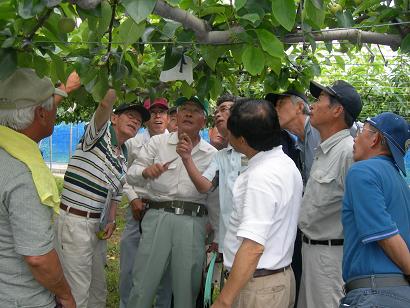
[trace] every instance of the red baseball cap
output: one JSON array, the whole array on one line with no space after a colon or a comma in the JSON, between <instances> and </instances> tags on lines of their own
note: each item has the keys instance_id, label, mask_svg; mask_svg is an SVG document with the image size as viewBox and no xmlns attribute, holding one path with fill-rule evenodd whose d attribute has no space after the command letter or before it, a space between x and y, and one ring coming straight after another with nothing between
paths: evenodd
<instances>
[{"instance_id":1,"label":"red baseball cap","mask_svg":"<svg viewBox=\"0 0 410 308\"><path fill-rule=\"evenodd\" d=\"M157 106L167 110L169 109L168 104L168 103L167 99L163 98L155 98L152 104L150 98L148 98L144 100L144 104L143 104L146 109L149 110L152 108Z\"/></svg>"}]
</instances>

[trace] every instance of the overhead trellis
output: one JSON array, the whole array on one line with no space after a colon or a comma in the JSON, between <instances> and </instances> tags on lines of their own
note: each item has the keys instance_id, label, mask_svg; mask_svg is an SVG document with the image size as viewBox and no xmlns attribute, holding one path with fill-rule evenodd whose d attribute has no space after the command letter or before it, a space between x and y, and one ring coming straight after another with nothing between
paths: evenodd
<instances>
[{"instance_id":1,"label":"overhead trellis","mask_svg":"<svg viewBox=\"0 0 410 308\"><path fill-rule=\"evenodd\" d=\"M363 50L371 54L369 45L385 45L401 54L410 50L410 30L409 1L311 0L243 0L229 1L207 0L69 0L5 0L0 3L0 78L5 78L18 66L32 67L41 75L49 75L55 81L63 81L74 68L79 73L84 87L70 96L62 108L69 108L74 100L77 106L73 113L62 113L62 120L87 119L109 86L116 88L121 100L130 101L148 96L164 95L171 99L181 95L189 96L195 94L212 100L226 90L236 94L262 96L263 92L285 90L289 87L304 91L311 79L319 77L323 70L325 58L340 66L345 62L344 70L355 64L344 61L340 55L350 56ZM192 83L190 78L160 82L160 76L162 71L183 62L183 56L192 59ZM175 57L165 56L170 49L182 51ZM396 90L406 86L392 85ZM324 58L318 51L328 53Z\"/></svg>"}]
</instances>

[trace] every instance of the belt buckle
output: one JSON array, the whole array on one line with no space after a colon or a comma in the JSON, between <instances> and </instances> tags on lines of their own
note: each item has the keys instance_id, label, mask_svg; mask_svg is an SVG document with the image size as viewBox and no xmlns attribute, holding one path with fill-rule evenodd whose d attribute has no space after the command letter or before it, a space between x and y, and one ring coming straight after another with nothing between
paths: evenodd
<instances>
[{"instance_id":1,"label":"belt buckle","mask_svg":"<svg viewBox=\"0 0 410 308\"><path fill-rule=\"evenodd\" d=\"M183 208L175 207L173 205L174 211L174 213L177 215L182 215L184 214L184 210Z\"/></svg>"}]
</instances>

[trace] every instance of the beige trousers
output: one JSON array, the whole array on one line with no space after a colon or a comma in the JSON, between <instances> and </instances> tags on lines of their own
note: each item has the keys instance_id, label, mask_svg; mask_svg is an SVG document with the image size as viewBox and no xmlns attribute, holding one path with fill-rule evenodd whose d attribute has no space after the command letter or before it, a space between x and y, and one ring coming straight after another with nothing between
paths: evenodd
<instances>
[{"instance_id":1,"label":"beige trousers","mask_svg":"<svg viewBox=\"0 0 410 308\"><path fill-rule=\"evenodd\" d=\"M344 296L343 291L342 266L343 246L310 245L303 242L302 247L302 275L297 308L338 308L340 299Z\"/></svg>"},{"instance_id":2,"label":"beige trousers","mask_svg":"<svg viewBox=\"0 0 410 308\"><path fill-rule=\"evenodd\" d=\"M99 240L95 233L99 224L99 219L94 219L82 217L60 210L60 215L56 216L54 225L55 229L55 233L56 249L63 267L64 274L70 286L78 308L105 308L107 291L104 268L106 261L107 245L105 240Z\"/></svg>"},{"instance_id":3,"label":"beige trousers","mask_svg":"<svg viewBox=\"0 0 410 308\"><path fill-rule=\"evenodd\" d=\"M233 304L233 308L291 308L294 306L295 294L295 279L291 267L283 272L263 277L253 278L243 288Z\"/></svg>"}]
</instances>

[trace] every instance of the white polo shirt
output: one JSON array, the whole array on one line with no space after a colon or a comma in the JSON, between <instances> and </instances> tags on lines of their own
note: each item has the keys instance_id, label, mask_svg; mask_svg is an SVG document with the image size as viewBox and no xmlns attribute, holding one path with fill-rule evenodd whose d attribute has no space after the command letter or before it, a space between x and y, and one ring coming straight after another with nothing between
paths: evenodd
<instances>
[{"instance_id":1,"label":"white polo shirt","mask_svg":"<svg viewBox=\"0 0 410 308\"><path fill-rule=\"evenodd\" d=\"M291 263L297 227L297 222L302 198L303 184L301 175L295 164L282 150L281 145L269 151L260 152L249 160L248 167L236 180L233 190L233 208L224 242L224 265L230 270L234 261L235 256L244 238L252 240L264 246L264 251L257 266L258 269L277 269L287 266Z\"/></svg>"}]
</instances>

